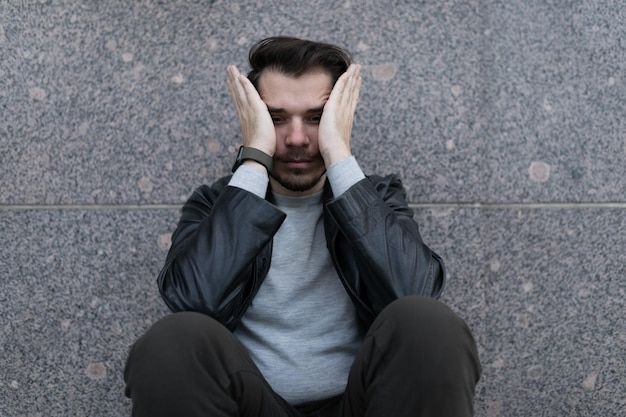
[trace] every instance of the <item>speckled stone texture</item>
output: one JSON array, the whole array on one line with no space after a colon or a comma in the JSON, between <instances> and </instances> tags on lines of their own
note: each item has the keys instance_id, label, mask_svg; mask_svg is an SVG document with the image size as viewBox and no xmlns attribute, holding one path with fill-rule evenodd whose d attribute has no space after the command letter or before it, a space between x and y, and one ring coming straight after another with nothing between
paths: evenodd
<instances>
[{"instance_id":1,"label":"speckled stone texture","mask_svg":"<svg viewBox=\"0 0 626 417\"><path fill-rule=\"evenodd\" d=\"M182 204L195 187L229 172L238 140L238 125L225 83L226 65L233 63L245 70L248 47L257 39L279 33L344 44L363 67L363 88L354 131L354 152L366 172L401 174L425 240L446 259L450 278L443 299L466 319L476 335L484 370L476 399L476 415L494 417L625 416L626 412L626 181L626 9L620 1L393 1L243 1L1 0L0 5L0 341L0 417L69 416L130 416L130 402L124 397L122 373L128 347L155 320L167 313L154 285Z\"/></svg>"}]
</instances>

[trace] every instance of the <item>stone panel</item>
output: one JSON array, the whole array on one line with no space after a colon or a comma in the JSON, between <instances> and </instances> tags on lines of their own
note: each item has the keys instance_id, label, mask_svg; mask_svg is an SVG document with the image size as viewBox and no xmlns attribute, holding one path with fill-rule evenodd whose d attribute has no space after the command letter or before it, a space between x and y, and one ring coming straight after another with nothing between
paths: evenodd
<instances>
[{"instance_id":1,"label":"stone panel","mask_svg":"<svg viewBox=\"0 0 626 417\"><path fill-rule=\"evenodd\" d=\"M164 261L170 234L178 216L178 210L133 211L115 209L111 210L47 210L1 211L4 238L0 250L0 315L3 319L0 339L0 416L116 416L130 415L129 402L124 397L122 371L128 349L136 338L157 318L167 313L156 287L156 275Z\"/></svg>"}]
</instances>

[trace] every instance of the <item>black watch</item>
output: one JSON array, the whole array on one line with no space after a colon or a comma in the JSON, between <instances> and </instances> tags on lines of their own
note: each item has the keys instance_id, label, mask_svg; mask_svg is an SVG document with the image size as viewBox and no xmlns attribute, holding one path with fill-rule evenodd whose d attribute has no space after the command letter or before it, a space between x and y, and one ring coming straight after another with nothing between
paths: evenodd
<instances>
[{"instance_id":1,"label":"black watch","mask_svg":"<svg viewBox=\"0 0 626 417\"><path fill-rule=\"evenodd\" d=\"M246 160L253 160L259 163L264 166L269 174L273 167L273 158L267 154L255 148L240 146L235 162L232 168L232 173Z\"/></svg>"}]
</instances>

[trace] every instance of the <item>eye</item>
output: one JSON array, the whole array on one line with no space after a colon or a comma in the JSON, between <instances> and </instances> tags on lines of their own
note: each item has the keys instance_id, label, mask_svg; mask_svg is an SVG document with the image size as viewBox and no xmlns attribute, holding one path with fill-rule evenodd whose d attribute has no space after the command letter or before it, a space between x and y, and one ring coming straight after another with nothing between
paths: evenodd
<instances>
[{"instance_id":1,"label":"eye","mask_svg":"<svg viewBox=\"0 0 626 417\"><path fill-rule=\"evenodd\" d=\"M271 117L274 124L275 125L277 125L282 123L286 120L282 117L278 116L273 116Z\"/></svg>"},{"instance_id":2,"label":"eye","mask_svg":"<svg viewBox=\"0 0 626 417\"><path fill-rule=\"evenodd\" d=\"M319 124L321 119L321 114L315 114L317 115L313 115L308 118L308 122L312 124Z\"/></svg>"}]
</instances>

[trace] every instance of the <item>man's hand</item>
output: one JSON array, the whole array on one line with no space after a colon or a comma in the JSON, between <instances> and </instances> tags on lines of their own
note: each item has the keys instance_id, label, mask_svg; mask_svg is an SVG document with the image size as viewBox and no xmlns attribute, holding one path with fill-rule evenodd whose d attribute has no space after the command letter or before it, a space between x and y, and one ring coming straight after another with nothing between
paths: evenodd
<instances>
[{"instance_id":1,"label":"man's hand","mask_svg":"<svg viewBox=\"0 0 626 417\"><path fill-rule=\"evenodd\" d=\"M243 146L256 148L273 157L276 147L276 134L273 122L266 105L260 97L257 91L248 78L241 74L235 66L231 65L227 67L228 73L228 87L236 109L241 125Z\"/></svg>"},{"instance_id":2,"label":"man's hand","mask_svg":"<svg viewBox=\"0 0 626 417\"><path fill-rule=\"evenodd\" d=\"M333 164L351 156L350 141L354 115L358 100L361 84L360 65L352 64L347 70L337 81L324 108L319 127L318 139L320 152L327 168Z\"/></svg>"}]
</instances>

